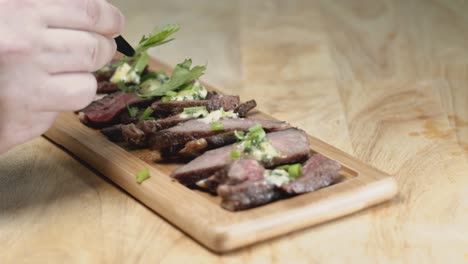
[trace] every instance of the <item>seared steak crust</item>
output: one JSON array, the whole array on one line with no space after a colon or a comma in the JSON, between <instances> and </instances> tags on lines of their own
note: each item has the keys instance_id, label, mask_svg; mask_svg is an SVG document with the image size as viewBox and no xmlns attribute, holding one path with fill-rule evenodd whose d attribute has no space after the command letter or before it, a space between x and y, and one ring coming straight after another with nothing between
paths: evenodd
<instances>
[{"instance_id":1,"label":"seared steak crust","mask_svg":"<svg viewBox=\"0 0 468 264\"><path fill-rule=\"evenodd\" d=\"M88 106L80 111L80 115L82 116L82 121L88 124L95 126L102 126L109 125L116 121L116 117L123 111L126 109L127 105L145 105L151 102L151 100L138 97L138 96L133 93L125 93L120 91L108 95L99 100L93 102Z\"/></svg>"},{"instance_id":2,"label":"seared steak crust","mask_svg":"<svg viewBox=\"0 0 468 264\"><path fill-rule=\"evenodd\" d=\"M222 108L226 111L233 110L237 108L240 104L240 100L238 96L227 96L216 94L218 95L213 95L210 99L206 100L179 101L172 101L164 103L162 102L157 102L151 105L154 112L154 115L160 117L165 117L179 114L183 112L184 108L190 107L194 107L205 106L209 112L210 111L217 110Z\"/></svg>"},{"instance_id":3,"label":"seared steak crust","mask_svg":"<svg viewBox=\"0 0 468 264\"><path fill-rule=\"evenodd\" d=\"M282 197L282 192L274 185L268 182L264 179L259 180L248 181L235 185L220 185L217 190L217 194L222 198L221 206L226 209L231 211L235 211L247 209L263 205L276 200Z\"/></svg>"}]
</instances>

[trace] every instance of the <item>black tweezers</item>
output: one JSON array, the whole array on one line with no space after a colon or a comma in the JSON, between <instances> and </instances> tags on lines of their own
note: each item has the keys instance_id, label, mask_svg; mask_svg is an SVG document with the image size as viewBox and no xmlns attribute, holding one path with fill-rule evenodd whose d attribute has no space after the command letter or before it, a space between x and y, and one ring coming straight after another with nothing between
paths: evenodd
<instances>
[{"instance_id":1,"label":"black tweezers","mask_svg":"<svg viewBox=\"0 0 468 264\"><path fill-rule=\"evenodd\" d=\"M122 36L119 36L115 38L115 41L117 45L117 51L129 57L131 57L135 55L135 51L132 47Z\"/></svg>"}]
</instances>

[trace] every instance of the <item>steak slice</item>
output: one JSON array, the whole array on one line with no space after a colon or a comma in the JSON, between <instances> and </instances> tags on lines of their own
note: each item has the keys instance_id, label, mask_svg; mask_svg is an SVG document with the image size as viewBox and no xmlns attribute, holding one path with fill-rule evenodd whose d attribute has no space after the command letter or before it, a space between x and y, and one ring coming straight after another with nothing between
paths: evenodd
<instances>
[{"instance_id":1,"label":"steak slice","mask_svg":"<svg viewBox=\"0 0 468 264\"><path fill-rule=\"evenodd\" d=\"M124 134L123 139L129 143L130 145L134 145L140 147L144 147L148 146L148 138L152 136L158 131L177 125L178 123L186 121L193 118L184 118L179 115L175 115L167 118L156 120L149 120L139 121L135 127L135 124L130 124L121 126L121 133Z\"/></svg>"},{"instance_id":2,"label":"steak slice","mask_svg":"<svg viewBox=\"0 0 468 264\"><path fill-rule=\"evenodd\" d=\"M222 108L226 111L233 110L237 108L240 104L240 100L238 96L228 96L217 94L212 96L207 100L202 100L180 101L172 101L164 103L160 102L153 103L151 107L155 116L161 117L165 117L169 116L176 115L183 112L184 108L193 107L205 106L208 111L218 110Z\"/></svg>"},{"instance_id":3,"label":"steak slice","mask_svg":"<svg viewBox=\"0 0 468 264\"><path fill-rule=\"evenodd\" d=\"M256 107L257 105L255 100L251 100L244 103L242 103L233 111L237 113L238 113L239 117L246 117L247 113Z\"/></svg>"},{"instance_id":4,"label":"steak slice","mask_svg":"<svg viewBox=\"0 0 468 264\"><path fill-rule=\"evenodd\" d=\"M196 157L202 154L206 151L212 149L218 148L226 145L234 143L237 141L237 137L235 136L234 132L227 132L215 135L206 138L202 138L190 141L185 144L185 146L177 153L185 157Z\"/></svg>"},{"instance_id":5,"label":"steak slice","mask_svg":"<svg viewBox=\"0 0 468 264\"><path fill-rule=\"evenodd\" d=\"M93 102L88 106L80 111L79 113L81 121L87 124L95 126L103 126L108 125L113 123L121 112L126 109L126 105L144 105L150 103L152 99L145 99L139 97L133 93L125 93L120 91L108 95L99 100Z\"/></svg>"},{"instance_id":6,"label":"steak slice","mask_svg":"<svg viewBox=\"0 0 468 264\"><path fill-rule=\"evenodd\" d=\"M224 147L208 151L202 155L175 170L171 175L174 178L183 184L189 186L193 186L195 183L212 175L217 171L223 168L233 162L230 155L233 145L229 145ZM274 132L267 134L267 138L280 155L267 164L268 166L281 165L281 164L298 162L307 159L310 153L310 146L306 135L304 131L294 128L290 128L285 130Z\"/></svg>"},{"instance_id":7,"label":"steak slice","mask_svg":"<svg viewBox=\"0 0 468 264\"><path fill-rule=\"evenodd\" d=\"M110 141L116 142L120 142L124 140L123 136L122 135L122 125L118 124L119 125L116 125L101 129L100 132L106 136Z\"/></svg>"},{"instance_id":8,"label":"steak slice","mask_svg":"<svg viewBox=\"0 0 468 264\"><path fill-rule=\"evenodd\" d=\"M240 118L238 119L222 119L218 121L223 124L224 130L222 131L213 131L210 124L197 120L190 120L173 127L154 134L150 139L150 145L151 149L156 150L166 149L170 147L179 146L184 146L187 142L201 138L209 137L220 133L238 131L246 131L251 127L255 125L261 125L265 131L277 131L290 127L286 122L275 121L256 119L248 119Z\"/></svg>"},{"instance_id":9,"label":"steak slice","mask_svg":"<svg viewBox=\"0 0 468 264\"><path fill-rule=\"evenodd\" d=\"M314 191L320 188L322 188L330 185L338 180L340 176L339 172L342 166L336 161L327 158L319 154L315 154L303 165L302 172L302 176L299 178L289 183L282 186L281 187L284 191L290 194L300 194Z\"/></svg>"},{"instance_id":10,"label":"steak slice","mask_svg":"<svg viewBox=\"0 0 468 264\"><path fill-rule=\"evenodd\" d=\"M113 83L109 81L98 81L97 93L110 93L118 91L119 89L117 85L118 84Z\"/></svg>"},{"instance_id":11,"label":"steak slice","mask_svg":"<svg viewBox=\"0 0 468 264\"><path fill-rule=\"evenodd\" d=\"M123 139L133 146L143 147L146 146L146 140L145 133L134 124L127 124L129 125L122 126L122 130L121 132Z\"/></svg>"},{"instance_id":12,"label":"steak slice","mask_svg":"<svg viewBox=\"0 0 468 264\"><path fill-rule=\"evenodd\" d=\"M247 181L236 185L220 185L217 189L217 193L222 199L221 206L226 209L232 211L244 210L266 204L279 199L282 197L282 193L275 185L268 182L264 179Z\"/></svg>"},{"instance_id":13,"label":"steak slice","mask_svg":"<svg viewBox=\"0 0 468 264\"><path fill-rule=\"evenodd\" d=\"M230 165L218 171L210 177L199 181L195 184L200 188L205 189L215 194L218 186L222 184L231 185L235 185L248 180L259 180L264 178L264 172L265 170L258 161L251 159L241 159L235 161Z\"/></svg>"}]
</instances>

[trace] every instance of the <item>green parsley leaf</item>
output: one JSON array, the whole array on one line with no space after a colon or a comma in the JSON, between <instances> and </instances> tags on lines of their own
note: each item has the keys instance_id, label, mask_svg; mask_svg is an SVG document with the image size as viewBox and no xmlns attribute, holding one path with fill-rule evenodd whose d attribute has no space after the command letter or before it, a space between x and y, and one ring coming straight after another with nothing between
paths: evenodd
<instances>
[{"instance_id":1,"label":"green parsley leaf","mask_svg":"<svg viewBox=\"0 0 468 264\"><path fill-rule=\"evenodd\" d=\"M145 168L143 169L137 173L136 177L136 181L139 185L140 184L144 181L150 178L149 168Z\"/></svg>"},{"instance_id":2,"label":"green parsley leaf","mask_svg":"<svg viewBox=\"0 0 468 264\"><path fill-rule=\"evenodd\" d=\"M138 46L135 51L137 52L135 53L140 53L145 51L150 48L164 44L173 40L174 39L166 39L169 37L173 34L180 30L180 25L171 24L167 25L162 28L155 28L148 36L144 35L140 41Z\"/></svg>"},{"instance_id":3,"label":"green parsley leaf","mask_svg":"<svg viewBox=\"0 0 468 264\"><path fill-rule=\"evenodd\" d=\"M205 70L206 70L206 66L196 66L191 68L192 63L192 59L187 59L182 63L178 64L173 71L171 76L169 80L165 82L160 86L154 89L148 91L142 90L139 91L139 95L142 97L149 97L164 96L167 92L175 90L179 88L184 85L196 80L203 75Z\"/></svg>"}]
</instances>

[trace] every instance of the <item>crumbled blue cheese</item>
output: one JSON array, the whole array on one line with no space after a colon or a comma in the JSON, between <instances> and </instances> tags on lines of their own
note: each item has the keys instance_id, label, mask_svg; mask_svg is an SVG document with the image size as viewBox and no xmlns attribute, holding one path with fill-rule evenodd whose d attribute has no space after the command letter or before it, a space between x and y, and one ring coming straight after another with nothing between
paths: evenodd
<instances>
[{"instance_id":1,"label":"crumbled blue cheese","mask_svg":"<svg viewBox=\"0 0 468 264\"><path fill-rule=\"evenodd\" d=\"M132 83L139 84L140 82L140 77L127 62L118 67L113 75L110 80L113 83L117 83L121 82L126 83Z\"/></svg>"},{"instance_id":2,"label":"crumbled blue cheese","mask_svg":"<svg viewBox=\"0 0 468 264\"><path fill-rule=\"evenodd\" d=\"M265 170L264 175L266 181L277 186L277 187L281 187L281 186L290 182L291 180L288 173L284 170L277 169L273 170Z\"/></svg>"},{"instance_id":3,"label":"crumbled blue cheese","mask_svg":"<svg viewBox=\"0 0 468 264\"><path fill-rule=\"evenodd\" d=\"M218 121L221 119L233 119L238 118L238 114L233 112L233 110L228 111L224 111L224 109L220 109L218 110L212 111L203 118L199 119L199 121L207 124Z\"/></svg>"},{"instance_id":4,"label":"crumbled blue cheese","mask_svg":"<svg viewBox=\"0 0 468 264\"><path fill-rule=\"evenodd\" d=\"M274 158L280 156L278 152L269 141L266 140L262 142L257 146L253 145L247 141L244 141L238 144L237 148L247 155L247 156L252 158L258 161L270 161Z\"/></svg>"}]
</instances>

